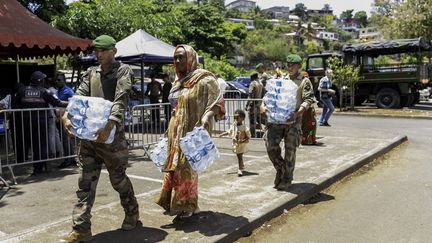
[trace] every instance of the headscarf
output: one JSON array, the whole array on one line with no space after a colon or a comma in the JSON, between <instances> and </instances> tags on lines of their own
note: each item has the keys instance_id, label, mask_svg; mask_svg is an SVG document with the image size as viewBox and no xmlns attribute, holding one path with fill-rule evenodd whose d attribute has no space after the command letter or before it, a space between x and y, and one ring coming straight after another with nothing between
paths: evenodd
<instances>
[{"instance_id":1,"label":"headscarf","mask_svg":"<svg viewBox=\"0 0 432 243\"><path fill-rule=\"evenodd\" d=\"M186 65L186 72L185 76L181 76L176 67L176 79L171 90L172 93L182 87L191 88L199 81L207 76L215 76L210 72L203 69L198 69L198 63L197 54L195 50L189 45L181 44L176 47L175 51L182 47L185 51ZM176 65L176 60L174 60L174 65Z\"/></svg>"},{"instance_id":2,"label":"headscarf","mask_svg":"<svg viewBox=\"0 0 432 243\"><path fill-rule=\"evenodd\" d=\"M186 62L186 73L184 77L181 77L181 73L179 73L176 67L176 80L174 81L179 81L190 75L192 72L196 70L198 65L197 58L197 54L195 50L190 46L188 45L182 44L176 46L174 53L180 48L182 48L185 50ZM174 60L174 65L176 65L176 60Z\"/></svg>"}]
</instances>

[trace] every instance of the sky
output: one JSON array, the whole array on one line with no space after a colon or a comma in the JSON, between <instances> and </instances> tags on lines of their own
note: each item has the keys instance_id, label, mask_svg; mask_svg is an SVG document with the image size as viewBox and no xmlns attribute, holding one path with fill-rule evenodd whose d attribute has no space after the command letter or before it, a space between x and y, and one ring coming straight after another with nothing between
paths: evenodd
<instances>
[{"instance_id":1,"label":"sky","mask_svg":"<svg viewBox=\"0 0 432 243\"><path fill-rule=\"evenodd\" d=\"M275 6L287 6L293 9L297 3L303 3L309 9L323 9L324 4L328 3L333 8L335 15L339 16L341 12L342 12L348 9L354 9L354 13L355 12L363 10L367 12L370 17L371 6L374 1L372 0L254 0L260 8L263 9L269 8ZM229 4L235 0L225 0L225 4Z\"/></svg>"}]
</instances>

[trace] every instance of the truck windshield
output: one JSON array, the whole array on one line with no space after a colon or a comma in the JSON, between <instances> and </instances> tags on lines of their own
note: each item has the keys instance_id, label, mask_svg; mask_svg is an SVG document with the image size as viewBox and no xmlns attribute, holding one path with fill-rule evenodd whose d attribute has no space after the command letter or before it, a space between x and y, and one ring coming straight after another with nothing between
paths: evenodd
<instances>
[{"instance_id":1,"label":"truck windshield","mask_svg":"<svg viewBox=\"0 0 432 243\"><path fill-rule=\"evenodd\" d=\"M323 59L322 57L319 57L315 58L310 58L309 61L309 68L312 69L316 70L317 69L324 69Z\"/></svg>"}]
</instances>

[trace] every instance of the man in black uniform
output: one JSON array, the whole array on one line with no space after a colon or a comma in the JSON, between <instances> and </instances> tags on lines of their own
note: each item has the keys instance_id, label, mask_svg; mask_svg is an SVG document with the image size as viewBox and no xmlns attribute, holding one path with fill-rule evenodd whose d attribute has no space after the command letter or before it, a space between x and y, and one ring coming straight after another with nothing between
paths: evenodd
<instances>
[{"instance_id":1,"label":"man in black uniform","mask_svg":"<svg viewBox=\"0 0 432 243\"><path fill-rule=\"evenodd\" d=\"M48 117L49 111L42 109L50 107L49 105L66 107L68 102L63 102L52 96L47 91L42 85L43 81L47 76L43 73L39 71L35 71L31 76L30 84L26 86L21 86L15 95L13 107L15 109L29 109L33 108L42 110L38 110L18 112L15 117L15 123L14 121L16 136L15 136L17 147L16 154L18 163L27 160L27 152L31 146L33 154L32 159L34 161L44 160L47 159L48 150L47 146L48 136L47 138ZM33 174L41 173L44 167L46 168L46 162L34 164L34 170Z\"/></svg>"}]
</instances>

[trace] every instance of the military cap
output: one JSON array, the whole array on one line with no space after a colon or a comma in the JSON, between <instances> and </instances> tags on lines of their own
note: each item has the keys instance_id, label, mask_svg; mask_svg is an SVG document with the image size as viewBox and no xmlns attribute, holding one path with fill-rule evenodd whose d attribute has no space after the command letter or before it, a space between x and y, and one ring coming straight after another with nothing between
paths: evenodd
<instances>
[{"instance_id":1,"label":"military cap","mask_svg":"<svg viewBox=\"0 0 432 243\"><path fill-rule=\"evenodd\" d=\"M255 68L256 69L258 69L264 66L262 63L258 63Z\"/></svg>"},{"instance_id":2,"label":"military cap","mask_svg":"<svg viewBox=\"0 0 432 243\"><path fill-rule=\"evenodd\" d=\"M112 37L107 35L102 35L93 40L93 46L94 48L103 49L110 49L114 48L116 44L116 40Z\"/></svg>"},{"instance_id":3,"label":"military cap","mask_svg":"<svg viewBox=\"0 0 432 243\"><path fill-rule=\"evenodd\" d=\"M302 59L299 55L295 54L291 54L287 56L287 62L290 63L302 63Z\"/></svg>"},{"instance_id":4,"label":"military cap","mask_svg":"<svg viewBox=\"0 0 432 243\"><path fill-rule=\"evenodd\" d=\"M41 81L47 77L47 75L40 71L37 71L33 72L30 79L31 81L31 83L37 84Z\"/></svg>"}]
</instances>

